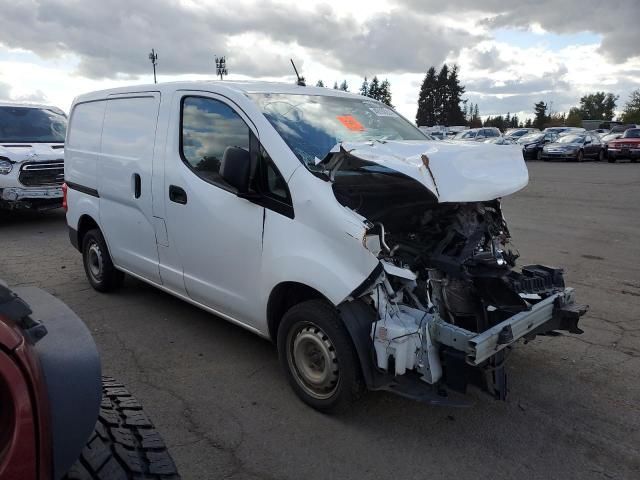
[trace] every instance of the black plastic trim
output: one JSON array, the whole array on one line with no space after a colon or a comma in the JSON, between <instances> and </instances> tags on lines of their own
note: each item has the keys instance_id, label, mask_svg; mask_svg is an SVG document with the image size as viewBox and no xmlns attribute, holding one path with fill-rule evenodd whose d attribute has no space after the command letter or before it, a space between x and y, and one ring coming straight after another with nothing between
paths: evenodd
<instances>
[{"instance_id":1,"label":"black plastic trim","mask_svg":"<svg viewBox=\"0 0 640 480\"><path fill-rule=\"evenodd\" d=\"M81 251L80 245L79 244L78 231L70 226L68 226L68 233L70 242L75 249L79 251Z\"/></svg>"},{"instance_id":2,"label":"black plastic trim","mask_svg":"<svg viewBox=\"0 0 640 480\"><path fill-rule=\"evenodd\" d=\"M96 189L72 182L68 181L65 181L67 187L72 189L89 195L98 198L100 197L99 193Z\"/></svg>"},{"instance_id":3,"label":"black plastic trim","mask_svg":"<svg viewBox=\"0 0 640 480\"><path fill-rule=\"evenodd\" d=\"M362 295L382 273L384 269L382 263L378 263L378 264L370 274L363 281L359 286L354 289L350 295L350 297L355 299Z\"/></svg>"}]
</instances>

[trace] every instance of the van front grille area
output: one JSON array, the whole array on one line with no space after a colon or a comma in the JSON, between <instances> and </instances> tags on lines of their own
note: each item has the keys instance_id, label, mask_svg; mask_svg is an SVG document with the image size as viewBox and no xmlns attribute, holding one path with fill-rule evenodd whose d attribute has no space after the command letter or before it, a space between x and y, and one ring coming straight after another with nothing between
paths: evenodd
<instances>
[{"instance_id":1,"label":"van front grille area","mask_svg":"<svg viewBox=\"0 0 640 480\"><path fill-rule=\"evenodd\" d=\"M25 163L21 168L19 175L19 182L25 186L54 186L61 185L64 181L64 164L63 160L55 160L33 163Z\"/></svg>"}]
</instances>

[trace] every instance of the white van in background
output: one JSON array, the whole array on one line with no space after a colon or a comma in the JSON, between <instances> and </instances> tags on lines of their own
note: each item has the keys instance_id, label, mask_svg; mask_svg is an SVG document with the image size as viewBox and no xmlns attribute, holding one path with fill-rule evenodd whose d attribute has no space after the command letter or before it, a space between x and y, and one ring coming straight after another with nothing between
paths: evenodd
<instances>
[{"instance_id":1,"label":"white van in background","mask_svg":"<svg viewBox=\"0 0 640 480\"><path fill-rule=\"evenodd\" d=\"M586 309L573 304L573 289L565 288L561 270L534 264L515 271L516 254L508 246L509 233L498 200L526 186L529 175L519 151L492 145L429 141L416 127L387 106L366 97L330 89L268 83L224 81L176 83L123 88L81 95L72 105L66 143L65 190L70 241L80 251L89 283L100 292L118 288L125 272L277 343L281 364L295 392L308 404L323 411L345 408L364 386L435 404L461 404L445 393L447 389L464 391L471 379L498 399L507 396L503 354L519 339L558 329L579 332L577 322Z\"/></svg>"},{"instance_id":2,"label":"white van in background","mask_svg":"<svg viewBox=\"0 0 640 480\"><path fill-rule=\"evenodd\" d=\"M0 102L0 208L9 209L22 208L36 210L42 210L62 207L62 187L64 176L64 143L67 121L66 116L62 110L52 106L23 103L8 103Z\"/></svg>"}]
</instances>

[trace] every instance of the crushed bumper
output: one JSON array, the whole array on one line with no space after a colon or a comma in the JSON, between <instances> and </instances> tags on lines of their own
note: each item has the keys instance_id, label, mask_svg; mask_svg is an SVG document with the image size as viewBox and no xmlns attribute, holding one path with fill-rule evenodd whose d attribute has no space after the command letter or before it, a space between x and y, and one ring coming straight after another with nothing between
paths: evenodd
<instances>
[{"instance_id":1,"label":"crushed bumper","mask_svg":"<svg viewBox=\"0 0 640 480\"><path fill-rule=\"evenodd\" d=\"M63 193L61 185L51 187L24 188L20 187L11 187L0 189L0 206L4 206L10 208L21 208L41 210L59 208L62 206Z\"/></svg>"},{"instance_id":2,"label":"crushed bumper","mask_svg":"<svg viewBox=\"0 0 640 480\"><path fill-rule=\"evenodd\" d=\"M463 352L465 356L466 363L473 366L478 366L517 341L522 338L529 339L536 335L555 330L566 330L572 333L583 333L577 326L580 317L586 313L588 306L577 305L574 301L574 290L570 287L561 292L551 295L535 304L528 310L517 314L481 333L472 332L448 323L437 317L430 324L432 339L437 342Z\"/></svg>"}]
</instances>

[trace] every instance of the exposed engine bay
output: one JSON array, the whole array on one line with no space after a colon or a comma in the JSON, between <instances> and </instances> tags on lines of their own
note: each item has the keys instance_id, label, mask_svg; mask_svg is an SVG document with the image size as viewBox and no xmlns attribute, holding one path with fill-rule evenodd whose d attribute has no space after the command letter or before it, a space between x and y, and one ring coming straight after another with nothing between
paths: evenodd
<instances>
[{"instance_id":1,"label":"exposed engine bay","mask_svg":"<svg viewBox=\"0 0 640 480\"><path fill-rule=\"evenodd\" d=\"M420 373L424 381L432 384L442 381L460 390L465 390L467 383L475 383L499 398L506 398L506 378L502 367L506 353L501 347L509 348L516 339L510 324L499 331L494 350L488 358L470 358L465 344L477 335L486 332L519 314L527 314L533 306L554 295L562 295L565 290L562 270L540 265L530 265L516 270L517 250L512 246L509 231L501 211L499 199L488 202L449 204L435 204L393 231L386 231L383 222L374 223L365 236L366 247L379 257L384 267L386 279L369 295L381 318L373 326L371 332L379 368L399 376L411 370ZM556 322L528 332L524 338L530 340L537 334L544 334L556 329L565 329L575 333L582 333L577 326L580 313L559 317ZM447 345L442 341L452 332L444 332L448 328L463 333Z\"/></svg>"},{"instance_id":2,"label":"exposed engine bay","mask_svg":"<svg viewBox=\"0 0 640 480\"><path fill-rule=\"evenodd\" d=\"M500 163L501 175L493 175L490 182L477 166L467 167L467 156L459 163L446 163L443 157L434 162L416 146L402 145L403 153L412 153L407 157L398 156L399 146L371 144L335 148L325 160L327 178L332 181L334 194L339 203L364 217L367 228L362 244L381 261L379 267L352 295L352 299L364 302L373 313L371 323L363 327L375 366L368 379L369 387L392 390L403 395L439 404L438 398L415 393L415 383L432 385L437 393L447 389L465 392L468 384L474 384L500 399L505 399L508 391L504 365L506 356L518 340L528 341L539 335L553 334L559 329L579 334L578 321L589 307L574 303L574 290L565 286L562 269L540 265L515 266L519 253L512 243L510 233L502 212L498 191L512 192L521 187L522 173L510 163ZM482 201L455 200L474 198L493 198ZM420 379L412 384L404 381L407 377ZM509 183L509 168L517 181ZM494 188L490 185L493 179L500 184Z\"/></svg>"}]
</instances>

